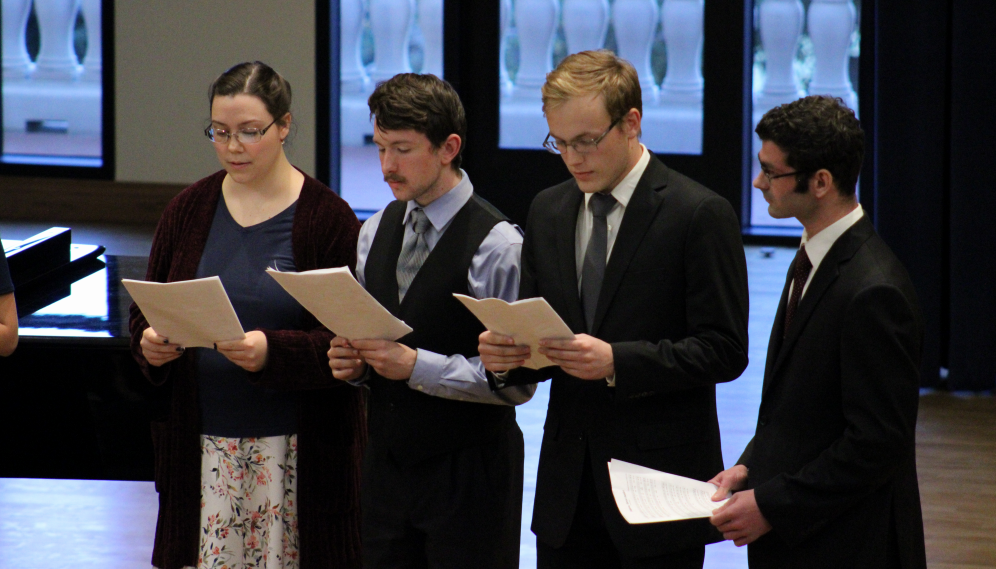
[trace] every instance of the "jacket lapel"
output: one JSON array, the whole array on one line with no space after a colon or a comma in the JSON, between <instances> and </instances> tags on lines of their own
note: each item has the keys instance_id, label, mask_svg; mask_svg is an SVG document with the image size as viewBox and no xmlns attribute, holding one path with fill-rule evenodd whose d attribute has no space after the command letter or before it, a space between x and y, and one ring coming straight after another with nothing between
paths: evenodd
<instances>
[{"instance_id":1,"label":"jacket lapel","mask_svg":"<svg viewBox=\"0 0 996 569\"><path fill-rule=\"evenodd\" d=\"M768 344L765 369L762 391L762 397L767 391L769 382L771 377L783 343L785 314L787 306L789 286L794 273L795 261L794 259L789 267L786 280L776 312Z\"/></svg>"},{"instance_id":2,"label":"jacket lapel","mask_svg":"<svg viewBox=\"0 0 996 569\"><path fill-rule=\"evenodd\" d=\"M813 276L810 284L799 304L790 327L786 330L774 364L766 373L766 377L775 374L791 352L796 342L819 304L820 300L840 275L840 265L850 260L867 239L873 235L874 229L867 216L863 216L857 223L842 234L830 249ZM781 304L776 319L781 318L780 322L785 321ZM788 282L783 292L783 301L787 293ZM782 328L777 320L774 328Z\"/></svg>"},{"instance_id":3,"label":"jacket lapel","mask_svg":"<svg viewBox=\"0 0 996 569\"><path fill-rule=\"evenodd\" d=\"M586 332L586 327L578 291L578 278L577 274L575 242L577 220L579 211L583 203L583 193L574 183L572 187L566 192L559 204L559 214L555 215L556 255L560 277L560 289L563 295L567 309L567 314L562 314L570 328L576 333L582 333Z\"/></svg>"},{"instance_id":4,"label":"jacket lapel","mask_svg":"<svg viewBox=\"0 0 996 569\"><path fill-rule=\"evenodd\" d=\"M592 333L596 334L605 316L611 302L635 253L641 244L648 229L656 217L664 199L660 190L668 185L668 169L661 161L651 154L649 162L635 189L626 209L610 255L598 300Z\"/></svg>"}]
</instances>

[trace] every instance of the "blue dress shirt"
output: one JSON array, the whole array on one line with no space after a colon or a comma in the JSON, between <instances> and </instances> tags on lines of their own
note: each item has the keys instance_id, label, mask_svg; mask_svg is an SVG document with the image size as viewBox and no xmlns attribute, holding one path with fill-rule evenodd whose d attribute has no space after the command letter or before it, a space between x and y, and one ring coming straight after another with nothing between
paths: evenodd
<instances>
[{"instance_id":1,"label":"blue dress shirt","mask_svg":"<svg viewBox=\"0 0 996 569\"><path fill-rule=\"evenodd\" d=\"M417 349L417 359L408 386L429 395L456 400L505 405L518 405L529 400L535 391L536 385L518 386L495 392L490 389L480 358L438 354L424 349ZM476 251L468 271L468 287L475 298L500 298L509 302L517 300L519 287L522 234L520 229L506 220L495 225ZM461 170L461 180L453 189L422 208L431 224L425 235L430 252L448 228L453 218L472 196L473 187L466 172ZM364 267L383 214L383 209L372 216L363 224L358 239L356 273L359 283L365 287ZM419 205L411 200L401 221L405 226L404 240L408 239L414 231L408 222L411 212Z\"/></svg>"}]
</instances>

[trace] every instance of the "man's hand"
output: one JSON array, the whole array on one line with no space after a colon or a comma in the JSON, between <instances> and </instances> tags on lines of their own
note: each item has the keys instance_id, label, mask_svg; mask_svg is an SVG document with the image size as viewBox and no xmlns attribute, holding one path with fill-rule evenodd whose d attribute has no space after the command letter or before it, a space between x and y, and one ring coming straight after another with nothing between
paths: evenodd
<instances>
[{"instance_id":1,"label":"man's hand","mask_svg":"<svg viewBox=\"0 0 996 569\"><path fill-rule=\"evenodd\" d=\"M184 351L184 347L176 344L171 344L167 338L158 334L150 327L144 330L140 345L143 355L150 365L157 367L161 366L180 357Z\"/></svg>"},{"instance_id":2,"label":"man's hand","mask_svg":"<svg viewBox=\"0 0 996 569\"><path fill-rule=\"evenodd\" d=\"M219 342L215 344L215 349L233 363L250 372L259 372L265 367L268 353L268 345L265 333L258 331L249 331L244 339Z\"/></svg>"},{"instance_id":3,"label":"man's hand","mask_svg":"<svg viewBox=\"0 0 996 569\"><path fill-rule=\"evenodd\" d=\"M516 345L512 337L485 331L479 335L479 351L482 363L486 370L496 373L503 372L520 367L530 356L531 352L529 346Z\"/></svg>"},{"instance_id":4,"label":"man's hand","mask_svg":"<svg viewBox=\"0 0 996 569\"><path fill-rule=\"evenodd\" d=\"M570 340L557 340L549 339L541 340L539 351L570 375L586 380L600 380L613 376L615 372L613 355L611 345L597 338L584 334L579 334Z\"/></svg>"},{"instance_id":5,"label":"man's hand","mask_svg":"<svg viewBox=\"0 0 996 569\"><path fill-rule=\"evenodd\" d=\"M330 341L330 350L328 351L329 365L335 378L345 381L350 381L360 378L365 372L366 368L366 364L361 357L359 350L353 347L348 339L337 336Z\"/></svg>"},{"instance_id":6,"label":"man's hand","mask_svg":"<svg viewBox=\"0 0 996 569\"><path fill-rule=\"evenodd\" d=\"M707 482L717 485L718 488L712 497L712 501L719 501L729 497L732 492L737 492L747 488L748 470L746 466L742 465L737 465L721 472Z\"/></svg>"},{"instance_id":7,"label":"man's hand","mask_svg":"<svg viewBox=\"0 0 996 569\"><path fill-rule=\"evenodd\" d=\"M407 380L411 377L417 358L417 351L402 344L385 340L365 339L367 340L353 340L349 343L359 352L360 357L382 377L394 380Z\"/></svg>"},{"instance_id":8,"label":"man's hand","mask_svg":"<svg viewBox=\"0 0 996 569\"><path fill-rule=\"evenodd\" d=\"M716 510L709 522L722 532L725 539L734 541L735 545L739 547L753 542L773 529L758 508L753 489L736 493L722 506Z\"/></svg>"}]
</instances>

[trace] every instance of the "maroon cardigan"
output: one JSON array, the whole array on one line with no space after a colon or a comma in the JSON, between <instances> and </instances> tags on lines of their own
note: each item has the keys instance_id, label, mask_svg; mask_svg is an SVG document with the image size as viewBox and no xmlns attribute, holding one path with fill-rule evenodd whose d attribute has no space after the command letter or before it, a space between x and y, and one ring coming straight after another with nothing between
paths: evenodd
<instances>
[{"instance_id":1,"label":"maroon cardigan","mask_svg":"<svg viewBox=\"0 0 996 569\"><path fill-rule=\"evenodd\" d=\"M364 392L333 378L326 353L333 335L307 312L302 330L263 330L269 347L266 366L253 380L266 387L301 391L298 403L298 505L301 569L360 567L360 538L359 513L360 463L366 439ZM131 304L131 352L148 378L156 385L171 384L170 415L163 421L153 421L152 431L155 454L155 481L160 503L152 562L159 569L177 569L198 564L200 532L200 424L197 388L190 352L161 367L150 366L141 353L140 340L148 323L135 304ZM220 171L187 188L169 203L158 225L152 245L146 279L160 283L194 279L218 203L225 171ZM342 266L355 267L357 238L360 224L347 203L318 181L306 175L292 225L292 250L297 271Z\"/></svg>"}]
</instances>

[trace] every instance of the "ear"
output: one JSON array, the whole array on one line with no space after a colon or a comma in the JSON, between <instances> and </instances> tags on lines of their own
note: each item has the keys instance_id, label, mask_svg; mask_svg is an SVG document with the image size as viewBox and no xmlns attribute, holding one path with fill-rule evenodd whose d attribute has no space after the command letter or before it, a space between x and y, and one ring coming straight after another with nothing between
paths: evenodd
<instances>
[{"instance_id":1,"label":"ear","mask_svg":"<svg viewBox=\"0 0 996 569\"><path fill-rule=\"evenodd\" d=\"M283 125L279 127L279 134L282 143L289 134L292 121L292 114L288 111L282 118Z\"/></svg>"},{"instance_id":2,"label":"ear","mask_svg":"<svg viewBox=\"0 0 996 569\"><path fill-rule=\"evenodd\" d=\"M823 199L833 194L839 194L832 174L826 169L820 169L810 178L809 185L809 189L811 194L818 199Z\"/></svg>"},{"instance_id":3,"label":"ear","mask_svg":"<svg viewBox=\"0 0 996 569\"><path fill-rule=\"evenodd\" d=\"M454 133L448 136L446 140L440 146L438 150L442 164L446 166L450 165L459 153L462 146L462 141L459 135Z\"/></svg>"},{"instance_id":4,"label":"ear","mask_svg":"<svg viewBox=\"0 0 996 569\"><path fill-rule=\"evenodd\" d=\"M640 111L635 108L631 108L623 117L621 121L621 126L625 135L629 138L633 138L638 136L641 130L642 117Z\"/></svg>"}]
</instances>

